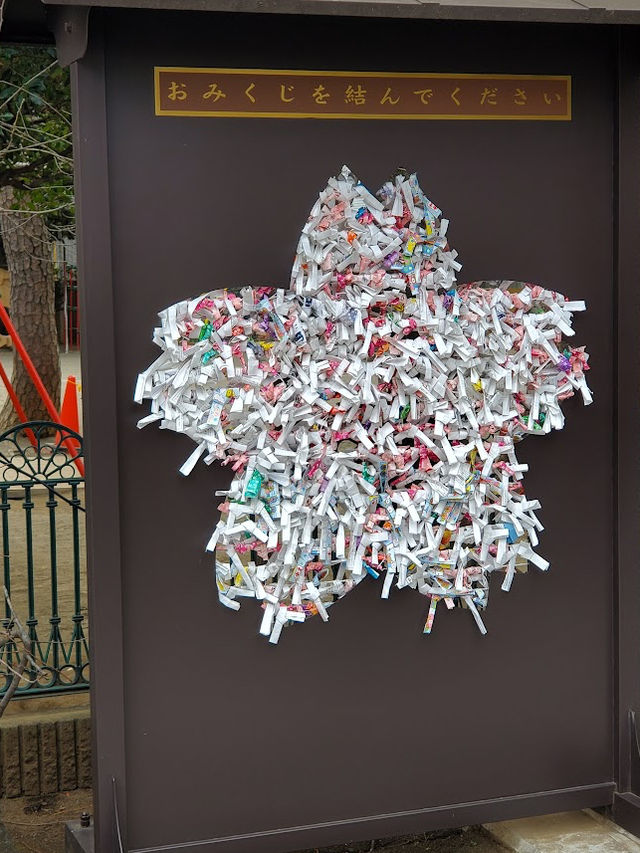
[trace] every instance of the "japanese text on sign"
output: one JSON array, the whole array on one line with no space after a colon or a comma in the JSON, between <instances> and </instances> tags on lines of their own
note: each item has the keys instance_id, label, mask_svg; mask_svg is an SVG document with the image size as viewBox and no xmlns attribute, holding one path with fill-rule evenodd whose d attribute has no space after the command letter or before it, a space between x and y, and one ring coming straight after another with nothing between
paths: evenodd
<instances>
[{"instance_id":1,"label":"japanese text on sign","mask_svg":"<svg viewBox=\"0 0 640 853\"><path fill-rule=\"evenodd\" d=\"M377 72L295 71L207 68L181 68L155 67L155 115L188 116L357 119L480 119L571 120L571 78L566 76L459 74L418 74Z\"/></svg>"}]
</instances>

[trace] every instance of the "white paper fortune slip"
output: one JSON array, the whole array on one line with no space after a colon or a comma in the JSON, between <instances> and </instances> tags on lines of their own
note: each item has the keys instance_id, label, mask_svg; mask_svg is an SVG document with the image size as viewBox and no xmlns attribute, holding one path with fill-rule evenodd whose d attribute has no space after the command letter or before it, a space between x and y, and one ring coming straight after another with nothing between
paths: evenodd
<instances>
[{"instance_id":1,"label":"white paper fortune slip","mask_svg":"<svg viewBox=\"0 0 640 853\"><path fill-rule=\"evenodd\" d=\"M584 375L588 367L586 350L570 346L572 314L586 305L535 285L504 280L455 286L461 265L446 236L449 223L420 189L415 175L400 174L372 195L345 166L321 193L302 232L288 290L250 286L238 293L216 290L163 310L153 339L163 352L137 380L135 400L151 400L151 411L138 425L153 423L189 435L197 445L180 470L186 476L200 459L232 465L235 476L220 508L224 513L207 546L217 554L216 573L220 602L236 610L243 598L255 598L262 610L260 633L277 642L283 628L317 614L326 622L329 607L367 577L380 580L382 597L388 597L392 586L412 588L427 597L425 633L431 632L438 602L468 609L482 633L491 572L502 572L504 591L529 562L544 570L549 564L534 551L542 526L535 513L541 504L526 497L521 483L527 466L518 463L513 445L528 434L543 434L563 427L562 401L580 391L586 404L592 400Z\"/></svg>"}]
</instances>

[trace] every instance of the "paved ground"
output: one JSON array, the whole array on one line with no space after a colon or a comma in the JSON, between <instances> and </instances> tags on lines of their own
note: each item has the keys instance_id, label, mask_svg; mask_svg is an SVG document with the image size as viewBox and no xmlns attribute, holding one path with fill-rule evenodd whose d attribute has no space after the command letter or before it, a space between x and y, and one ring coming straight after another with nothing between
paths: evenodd
<instances>
[{"instance_id":1,"label":"paved ground","mask_svg":"<svg viewBox=\"0 0 640 853\"><path fill-rule=\"evenodd\" d=\"M497 823L487 825L491 832L515 853L640 853L640 840L636 838L595 811L588 809L583 811L566 812L557 814Z\"/></svg>"}]
</instances>

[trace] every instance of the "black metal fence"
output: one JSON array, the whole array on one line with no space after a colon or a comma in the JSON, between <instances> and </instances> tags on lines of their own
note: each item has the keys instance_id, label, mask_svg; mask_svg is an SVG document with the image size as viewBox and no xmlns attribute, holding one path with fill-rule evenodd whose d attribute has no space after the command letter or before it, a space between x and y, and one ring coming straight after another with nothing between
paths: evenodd
<instances>
[{"instance_id":1,"label":"black metal fence","mask_svg":"<svg viewBox=\"0 0 640 853\"><path fill-rule=\"evenodd\" d=\"M86 689L89 685L88 639L84 530L84 478L75 462L83 457L82 436L64 426L50 422L31 422L11 429L0 435L0 503L3 579L16 613L29 632L36 667L26 672L16 692L16 696ZM16 646L6 645L0 656L0 695L6 691L17 656ZM3 623L7 625L11 615L6 604Z\"/></svg>"}]
</instances>

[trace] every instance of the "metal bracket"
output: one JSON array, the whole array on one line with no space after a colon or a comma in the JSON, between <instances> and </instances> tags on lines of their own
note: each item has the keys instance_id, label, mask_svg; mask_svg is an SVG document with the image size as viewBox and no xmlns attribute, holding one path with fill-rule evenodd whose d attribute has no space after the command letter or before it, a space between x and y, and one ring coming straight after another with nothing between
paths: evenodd
<instances>
[{"instance_id":1,"label":"metal bracket","mask_svg":"<svg viewBox=\"0 0 640 853\"><path fill-rule=\"evenodd\" d=\"M54 34L59 62L62 67L66 67L84 57L87 48L88 38L88 25L90 8L86 6L54 6L47 9L47 17L48 25Z\"/></svg>"}]
</instances>

